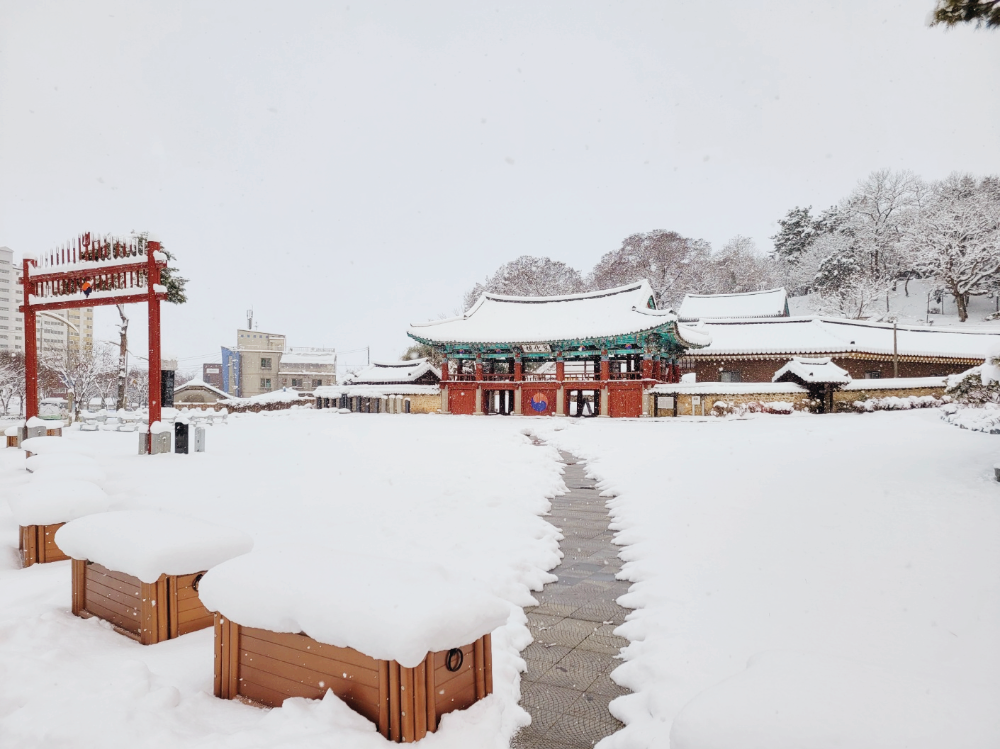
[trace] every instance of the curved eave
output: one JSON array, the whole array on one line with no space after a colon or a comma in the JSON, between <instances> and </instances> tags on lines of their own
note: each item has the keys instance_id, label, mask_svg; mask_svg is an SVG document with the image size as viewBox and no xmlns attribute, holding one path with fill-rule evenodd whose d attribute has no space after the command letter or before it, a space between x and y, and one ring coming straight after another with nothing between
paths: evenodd
<instances>
[{"instance_id":1,"label":"curved eave","mask_svg":"<svg viewBox=\"0 0 1000 749\"><path fill-rule=\"evenodd\" d=\"M530 345L547 344L554 350L568 350L584 341L592 342L596 346L616 339L629 338L638 338L656 333L678 349L703 348L711 344L711 335L683 326L679 326L674 319L654 326L633 331L603 335L564 339L517 341L483 341L435 340L418 335L412 329L407 332L408 337L428 346L442 348L466 348L471 349L496 348L512 348Z\"/></svg>"}]
</instances>

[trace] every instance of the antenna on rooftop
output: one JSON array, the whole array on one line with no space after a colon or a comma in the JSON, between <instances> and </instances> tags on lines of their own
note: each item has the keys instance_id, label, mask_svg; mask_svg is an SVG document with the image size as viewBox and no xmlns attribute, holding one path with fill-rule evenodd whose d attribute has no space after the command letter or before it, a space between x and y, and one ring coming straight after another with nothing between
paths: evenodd
<instances>
[{"instance_id":1,"label":"antenna on rooftop","mask_svg":"<svg viewBox=\"0 0 1000 749\"><path fill-rule=\"evenodd\" d=\"M253 309L249 309L247 312L247 319L248 323L247 330L253 330Z\"/></svg>"}]
</instances>

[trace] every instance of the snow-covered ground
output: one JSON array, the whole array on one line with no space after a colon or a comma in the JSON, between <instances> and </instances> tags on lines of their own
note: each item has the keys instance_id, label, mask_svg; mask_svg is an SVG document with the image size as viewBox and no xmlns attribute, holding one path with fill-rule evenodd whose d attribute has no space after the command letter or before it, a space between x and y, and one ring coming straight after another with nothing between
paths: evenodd
<instances>
[{"instance_id":1,"label":"snow-covered ground","mask_svg":"<svg viewBox=\"0 0 1000 749\"><path fill-rule=\"evenodd\" d=\"M495 695L463 713L445 717L439 732L424 742L429 747L506 747L511 734L529 718L517 705L518 651L531 641L521 606L531 602L529 590L552 578L543 571L558 564L557 531L540 517L563 485L553 448L534 445L523 433L526 421L431 416L343 415L331 410L232 415L229 424L208 429L206 454L137 456L137 434L67 430L65 438L93 455L106 478L99 482L116 509L155 509L190 515L245 531L254 537L256 553L293 545L313 551L319 563L331 559L325 589L313 587L312 595L334 601L343 590L359 591L373 557L390 557L444 568L511 602L509 623L494 633ZM5 501L0 506L0 747L309 747L366 747L387 745L371 725L334 698L318 702L294 700L280 710L266 711L213 697L213 631L205 630L150 647L133 643L97 619L81 620L70 613L70 562L62 562L19 569L16 560L17 529ZM34 477L25 471L23 451L0 450L0 497L17 496ZM363 609L363 602L348 601L346 608ZM389 629L384 622L372 622L372 630Z\"/></svg>"},{"instance_id":2,"label":"snow-covered ground","mask_svg":"<svg viewBox=\"0 0 1000 749\"><path fill-rule=\"evenodd\" d=\"M563 488L554 450L525 438L526 430L582 457L609 494L628 579L637 582L621 603L636 608L619 632L632 641L614 678L636 691L611 705L628 726L601 746L694 749L722 747L1000 747L1000 485L992 479L1000 437L955 428L928 411L812 416L762 416L750 419L578 420L349 414L304 410L231 416L229 425L210 428L205 455L137 457L135 434L67 431L67 438L95 455L113 509L160 509L243 529L255 539L254 553L298 542L320 550L335 542L338 565L320 596L338 595L337 576L364 577L364 559L380 553L444 567L511 602L509 623L494 633L496 694L468 711L446 717L439 732L422 742L426 747L502 747L527 716L517 707L519 651L529 640L521 609L558 561L557 531L544 520L549 497ZM143 648L98 622L70 615L69 562L17 569L15 524L4 503L0 503L0 747L387 747L374 728L335 699L291 701L271 712L213 698L213 634L207 630ZM0 450L0 497L17 495L30 480L20 450ZM343 558L356 551L358 567L344 569Z\"/></svg>"},{"instance_id":3,"label":"snow-covered ground","mask_svg":"<svg viewBox=\"0 0 1000 749\"><path fill-rule=\"evenodd\" d=\"M963 329L974 327L996 328L1000 332L1000 320L986 321L986 318L998 312L996 297L976 296L970 297L968 312L969 316L965 323L960 322L954 298L946 294L942 297L942 304L937 304L936 298L928 296L935 286L932 282L918 279L909 282L907 295L905 285L901 282L895 291L889 291L888 312L884 300L874 306L866 316L874 320L884 320L895 316L900 323L909 324L944 326L954 326ZM791 316L801 316L821 314L821 302L815 293L787 298Z\"/></svg>"},{"instance_id":4,"label":"snow-covered ground","mask_svg":"<svg viewBox=\"0 0 1000 749\"><path fill-rule=\"evenodd\" d=\"M611 503L627 579L637 582L620 602L636 609L618 632L633 641L613 678L636 692L611 704L613 712L629 725L601 747L660 747L670 734L670 749L834 747L1000 747L1000 489L991 468L1000 456L1000 437L953 428L933 409L911 412L790 417L768 416L742 421L611 421L574 425L546 421L536 432L587 460L602 489L617 496Z\"/></svg>"}]
</instances>

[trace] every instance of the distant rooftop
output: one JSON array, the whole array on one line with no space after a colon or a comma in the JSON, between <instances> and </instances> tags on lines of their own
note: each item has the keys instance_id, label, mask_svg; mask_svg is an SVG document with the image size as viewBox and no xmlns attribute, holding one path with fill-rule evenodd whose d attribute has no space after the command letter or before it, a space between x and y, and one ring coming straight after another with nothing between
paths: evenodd
<instances>
[{"instance_id":1,"label":"distant rooftop","mask_svg":"<svg viewBox=\"0 0 1000 749\"><path fill-rule=\"evenodd\" d=\"M725 294L707 295L689 294L685 296L678 314L681 321L689 321L706 319L787 317L789 313L786 290L782 287L770 290L735 294Z\"/></svg>"},{"instance_id":2,"label":"distant rooftop","mask_svg":"<svg viewBox=\"0 0 1000 749\"><path fill-rule=\"evenodd\" d=\"M374 362L354 374L346 376L343 381L345 385L385 384L396 383L429 383L439 381L441 376L440 370L435 367L425 358L394 362Z\"/></svg>"}]
</instances>

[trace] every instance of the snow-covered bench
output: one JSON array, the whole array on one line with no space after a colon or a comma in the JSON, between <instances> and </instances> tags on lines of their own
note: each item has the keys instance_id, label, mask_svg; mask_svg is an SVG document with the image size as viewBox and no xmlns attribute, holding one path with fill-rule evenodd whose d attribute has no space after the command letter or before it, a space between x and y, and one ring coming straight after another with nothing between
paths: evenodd
<instances>
[{"instance_id":1,"label":"snow-covered bench","mask_svg":"<svg viewBox=\"0 0 1000 749\"><path fill-rule=\"evenodd\" d=\"M436 730L442 714L468 707L492 693L491 631L507 622L511 605L477 586L444 571L380 557L363 558L329 551L285 548L245 555L222 564L207 573L201 587L202 600L216 613L215 695L222 698L247 700L264 706L279 706L290 697L322 698L328 689L374 723L382 735L396 742L413 742ZM363 568L363 576L348 571ZM282 691L276 691L273 684L282 683Z\"/></svg>"},{"instance_id":2,"label":"snow-covered bench","mask_svg":"<svg viewBox=\"0 0 1000 749\"><path fill-rule=\"evenodd\" d=\"M251 550L253 541L243 532L190 517L155 511L135 510L90 515L68 523L57 532L56 541L64 552L72 558L72 613L85 618L95 615L112 623L118 631L144 644L153 644L211 626L214 618L199 599L199 582L206 569Z\"/></svg>"},{"instance_id":3,"label":"snow-covered bench","mask_svg":"<svg viewBox=\"0 0 1000 749\"><path fill-rule=\"evenodd\" d=\"M7 501L19 528L19 550L23 567L68 559L55 542L55 532L67 522L90 514L108 511L109 499L100 487L91 482L76 480L31 481Z\"/></svg>"}]
</instances>

